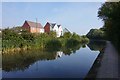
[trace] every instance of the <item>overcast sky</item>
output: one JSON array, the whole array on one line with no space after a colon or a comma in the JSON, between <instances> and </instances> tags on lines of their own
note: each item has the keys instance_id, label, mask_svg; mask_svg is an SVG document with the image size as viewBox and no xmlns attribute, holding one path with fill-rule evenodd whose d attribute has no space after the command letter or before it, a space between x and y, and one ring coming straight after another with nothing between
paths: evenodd
<instances>
[{"instance_id":1,"label":"overcast sky","mask_svg":"<svg viewBox=\"0 0 120 80\"><path fill-rule=\"evenodd\" d=\"M64 2L31 2L3 2L2 5L2 26L3 28L8 27L18 26L22 26L25 20L34 21L36 21L36 17L38 21L39 22L44 26L48 20L48 22L55 22L62 25L64 27L68 28L71 32L75 32L81 35L84 34L85 34L92 28L99 28L103 26L103 22L97 17L97 14L98 10L102 4L101 2L68 2L70 3Z\"/></svg>"}]
</instances>

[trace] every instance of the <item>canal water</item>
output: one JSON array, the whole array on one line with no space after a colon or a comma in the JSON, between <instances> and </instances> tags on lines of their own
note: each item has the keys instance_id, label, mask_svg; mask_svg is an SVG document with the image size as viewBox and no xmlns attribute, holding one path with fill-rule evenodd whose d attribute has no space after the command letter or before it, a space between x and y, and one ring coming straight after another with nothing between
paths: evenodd
<instances>
[{"instance_id":1,"label":"canal water","mask_svg":"<svg viewBox=\"0 0 120 80\"><path fill-rule=\"evenodd\" d=\"M82 45L82 44L78 46L71 48L61 49L63 50L57 51L42 51L36 50L28 51L24 51L8 54L3 54L2 59L2 77L5 78L85 78L88 73L90 70L95 60L100 53L100 52L104 50L105 46L105 41L91 41L90 43L86 45Z\"/></svg>"}]
</instances>

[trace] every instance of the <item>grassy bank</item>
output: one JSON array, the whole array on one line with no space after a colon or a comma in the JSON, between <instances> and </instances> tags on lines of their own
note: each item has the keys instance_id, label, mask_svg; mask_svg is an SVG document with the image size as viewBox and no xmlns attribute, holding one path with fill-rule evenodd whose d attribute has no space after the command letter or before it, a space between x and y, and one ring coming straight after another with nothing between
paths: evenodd
<instances>
[{"instance_id":1,"label":"grassy bank","mask_svg":"<svg viewBox=\"0 0 120 80\"><path fill-rule=\"evenodd\" d=\"M38 49L47 50L59 50L63 47L65 47L76 46L76 45L81 43L85 43L89 42L89 39L85 36L79 36L78 34L74 33L73 34L68 32L66 33L62 36L58 38L57 36L56 38L56 34L55 32L51 32L48 34L45 33L39 34L40 33L36 34L30 33L26 31L22 31L21 33L15 32L14 30L10 29L6 29L2 31L2 49L3 53L12 52L14 52L22 50Z\"/></svg>"}]
</instances>

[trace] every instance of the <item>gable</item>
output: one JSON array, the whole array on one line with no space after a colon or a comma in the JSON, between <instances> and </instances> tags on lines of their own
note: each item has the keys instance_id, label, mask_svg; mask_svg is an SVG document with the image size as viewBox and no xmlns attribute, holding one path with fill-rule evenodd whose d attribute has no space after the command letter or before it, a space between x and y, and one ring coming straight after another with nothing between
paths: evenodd
<instances>
[{"instance_id":1,"label":"gable","mask_svg":"<svg viewBox=\"0 0 120 80\"><path fill-rule=\"evenodd\" d=\"M39 23L29 21L25 21L25 24L26 22L29 26L29 27L42 28L43 28L41 24Z\"/></svg>"},{"instance_id":2,"label":"gable","mask_svg":"<svg viewBox=\"0 0 120 80\"><path fill-rule=\"evenodd\" d=\"M22 27L25 28L30 28L29 24L25 21Z\"/></svg>"},{"instance_id":3,"label":"gable","mask_svg":"<svg viewBox=\"0 0 120 80\"><path fill-rule=\"evenodd\" d=\"M67 32L71 32L66 28L64 28L63 31L63 33Z\"/></svg>"},{"instance_id":4,"label":"gable","mask_svg":"<svg viewBox=\"0 0 120 80\"><path fill-rule=\"evenodd\" d=\"M58 26L56 24L53 28L53 31L58 31Z\"/></svg>"},{"instance_id":5,"label":"gable","mask_svg":"<svg viewBox=\"0 0 120 80\"><path fill-rule=\"evenodd\" d=\"M61 24L58 28L60 30L58 31L63 31Z\"/></svg>"}]
</instances>

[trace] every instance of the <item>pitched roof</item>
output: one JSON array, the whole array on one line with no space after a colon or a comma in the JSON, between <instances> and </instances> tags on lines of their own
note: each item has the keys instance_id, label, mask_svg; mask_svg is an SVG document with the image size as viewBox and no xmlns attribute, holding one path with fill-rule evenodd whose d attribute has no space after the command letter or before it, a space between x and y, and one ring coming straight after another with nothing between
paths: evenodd
<instances>
[{"instance_id":1,"label":"pitched roof","mask_svg":"<svg viewBox=\"0 0 120 80\"><path fill-rule=\"evenodd\" d=\"M62 25L57 25L59 29L59 27Z\"/></svg>"},{"instance_id":2,"label":"pitched roof","mask_svg":"<svg viewBox=\"0 0 120 80\"><path fill-rule=\"evenodd\" d=\"M46 22L51 25L50 26L51 28L55 28L53 27L57 24L55 23ZM57 25L59 29L59 27L62 25Z\"/></svg>"},{"instance_id":3,"label":"pitched roof","mask_svg":"<svg viewBox=\"0 0 120 80\"><path fill-rule=\"evenodd\" d=\"M53 27L57 24L55 23L51 23L47 22L50 24L51 28L55 28Z\"/></svg>"},{"instance_id":4,"label":"pitched roof","mask_svg":"<svg viewBox=\"0 0 120 80\"><path fill-rule=\"evenodd\" d=\"M63 32L71 32L66 28L65 29L64 27Z\"/></svg>"},{"instance_id":5,"label":"pitched roof","mask_svg":"<svg viewBox=\"0 0 120 80\"><path fill-rule=\"evenodd\" d=\"M24 21L27 22L30 27L34 27L43 28L43 26L39 23L34 22L30 21Z\"/></svg>"}]
</instances>

